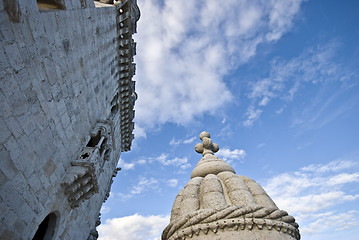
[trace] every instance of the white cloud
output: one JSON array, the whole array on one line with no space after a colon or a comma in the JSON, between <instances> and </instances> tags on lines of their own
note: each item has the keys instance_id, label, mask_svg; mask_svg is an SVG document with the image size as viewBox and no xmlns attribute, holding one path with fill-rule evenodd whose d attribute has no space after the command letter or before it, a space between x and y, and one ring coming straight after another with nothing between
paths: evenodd
<instances>
[{"instance_id":1,"label":"white cloud","mask_svg":"<svg viewBox=\"0 0 359 240\"><path fill-rule=\"evenodd\" d=\"M117 166L118 167L122 168L120 169L123 170L127 170L134 169L135 165L134 163L127 163L121 158L120 158L118 163Z\"/></svg>"},{"instance_id":2,"label":"white cloud","mask_svg":"<svg viewBox=\"0 0 359 240\"><path fill-rule=\"evenodd\" d=\"M254 109L254 107L253 106L249 106L246 113L247 119L243 122L243 126L248 127L252 126L255 120L257 120L260 116L262 112L262 110L258 109Z\"/></svg>"},{"instance_id":3,"label":"white cloud","mask_svg":"<svg viewBox=\"0 0 359 240\"><path fill-rule=\"evenodd\" d=\"M178 179L169 179L167 182L167 184L171 187L176 187L178 184Z\"/></svg>"},{"instance_id":4,"label":"white cloud","mask_svg":"<svg viewBox=\"0 0 359 240\"><path fill-rule=\"evenodd\" d=\"M116 195L123 201L125 201L132 198L137 195L141 194L149 190L155 190L159 188L159 183L157 179L151 178L140 177L138 182L136 184L132 185L130 191L127 193L117 193Z\"/></svg>"},{"instance_id":5,"label":"white cloud","mask_svg":"<svg viewBox=\"0 0 359 240\"><path fill-rule=\"evenodd\" d=\"M334 229L334 230L338 231L343 230L354 227L354 226L358 226L358 211L352 210L353 211L349 211L342 213L338 214L333 212L330 212L318 214L314 214L311 216L313 220L308 226L305 226L301 228L301 233L309 235L314 234L318 232L324 232L329 231Z\"/></svg>"},{"instance_id":6,"label":"white cloud","mask_svg":"<svg viewBox=\"0 0 359 240\"><path fill-rule=\"evenodd\" d=\"M115 240L119 239L124 240L161 240L161 234L163 230L169 222L169 216L154 215L150 216L142 216L138 214L133 215L119 218L108 219L104 224L101 224L98 228L99 236L99 240Z\"/></svg>"},{"instance_id":7,"label":"white cloud","mask_svg":"<svg viewBox=\"0 0 359 240\"><path fill-rule=\"evenodd\" d=\"M302 0L262 1L242 0L230 0L221 2L218 8L218 1L212 0L195 0L183 1L169 0L162 3L155 0L145 0L139 2L141 10L141 18L138 24L138 33L136 37L138 54L136 58L137 67L136 88L139 97L136 103L136 137L146 136L146 130L167 122L171 122L184 125L190 123L196 117L206 114L214 114L223 104L233 100L232 95L223 80L225 75L240 64L246 62L255 55L257 46L262 43L270 43L277 40L292 27L293 18L298 14Z\"/></svg>"},{"instance_id":8,"label":"white cloud","mask_svg":"<svg viewBox=\"0 0 359 240\"><path fill-rule=\"evenodd\" d=\"M337 231L358 225L358 216L353 209L346 209L343 204L359 201L359 197L357 184L359 180L359 164L353 161L347 160L337 160L324 164L310 165L302 168L298 171L277 175L268 180L264 186L266 191L280 208L286 210L297 219L301 228L301 232L304 239L310 235L313 236L313 239L320 238L318 234L324 234L335 226Z\"/></svg>"},{"instance_id":9,"label":"white cloud","mask_svg":"<svg viewBox=\"0 0 359 240\"><path fill-rule=\"evenodd\" d=\"M176 157L171 159L168 159L168 155L163 153L161 155L153 159L165 166L180 166L186 164L187 164L188 161L187 157L180 158Z\"/></svg>"},{"instance_id":10,"label":"white cloud","mask_svg":"<svg viewBox=\"0 0 359 240\"><path fill-rule=\"evenodd\" d=\"M195 136L195 137L190 138L183 141L184 144L188 144L192 143L197 139L199 138Z\"/></svg>"},{"instance_id":11,"label":"white cloud","mask_svg":"<svg viewBox=\"0 0 359 240\"><path fill-rule=\"evenodd\" d=\"M328 172L336 172L350 169L355 168L357 168L359 164L357 162L346 160L339 159L331 162L327 164L313 164L306 166L300 169L303 171L309 172L313 172L313 174L320 174Z\"/></svg>"},{"instance_id":12,"label":"white cloud","mask_svg":"<svg viewBox=\"0 0 359 240\"><path fill-rule=\"evenodd\" d=\"M229 163L230 163L234 160L241 160L245 158L246 156L246 152L242 149L237 149L231 150L228 148L221 148L217 153L216 155Z\"/></svg>"}]
</instances>

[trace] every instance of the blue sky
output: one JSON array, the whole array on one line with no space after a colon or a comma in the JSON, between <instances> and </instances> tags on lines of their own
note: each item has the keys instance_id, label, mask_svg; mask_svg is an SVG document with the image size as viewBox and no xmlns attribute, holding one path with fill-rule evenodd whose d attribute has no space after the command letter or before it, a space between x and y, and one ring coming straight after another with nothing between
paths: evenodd
<instances>
[{"instance_id":1,"label":"blue sky","mask_svg":"<svg viewBox=\"0 0 359 240\"><path fill-rule=\"evenodd\" d=\"M116 178L109 198L102 209L102 225L98 228L101 240L118 239L159 239L162 230L169 223L169 216L174 199L190 178L190 173L202 156L194 152L194 145L199 142L199 133L204 130L209 131L214 142L219 144L220 150L216 155L229 162L238 174L247 176L259 182L280 208L287 211L297 219L303 239L330 239L353 240L359 235L359 127L359 1L330 1L275 0L267 1L239 0L216 1L212 0L165 1L138 0L141 15L136 36L137 50L136 90L139 96L136 105L136 120L135 138L131 151L122 154L119 165L122 169Z\"/></svg>"}]
</instances>

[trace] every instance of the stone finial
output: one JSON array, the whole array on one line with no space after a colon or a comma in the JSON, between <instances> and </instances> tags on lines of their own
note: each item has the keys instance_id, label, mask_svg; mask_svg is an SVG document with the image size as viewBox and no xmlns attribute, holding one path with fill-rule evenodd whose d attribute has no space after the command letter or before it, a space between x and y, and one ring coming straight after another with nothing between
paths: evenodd
<instances>
[{"instance_id":1,"label":"stone finial","mask_svg":"<svg viewBox=\"0 0 359 240\"><path fill-rule=\"evenodd\" d=\"M204 157L206 154L210 154L213 155L213 152L217 152L219 149L219 145L215 143L212 143L212 140L210 139L210 135L208 132L204 131L200 134L200 138L202 141L202 143L199 143L195 145L195 151L198 153L202 153Z\"/></svg>"}]
</instances>

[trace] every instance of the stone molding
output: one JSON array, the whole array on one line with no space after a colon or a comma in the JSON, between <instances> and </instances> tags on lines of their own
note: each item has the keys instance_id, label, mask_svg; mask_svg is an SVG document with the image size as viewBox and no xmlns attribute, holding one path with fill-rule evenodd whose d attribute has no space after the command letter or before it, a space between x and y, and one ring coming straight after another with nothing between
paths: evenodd
<instances>
[{"instance_id":1,"label":"stone molding","mask_svg":"<svg viewBox=\"0 0 359 240\"><path fill-rule=\"evenodd\" d=\"M186 239L186 237L192 238L193 235L199 235L200 231L206 234L210 230L217 234L218 229L223 229L228 228L232 230L246 230L244 229L252 230L254 226L259 230L261 230L265 227L269 230L276 230L290 235L299 240L300 236L298 228L299 227L294 218L285 211L273 208L267 208L257 205L249 207L245 207L240 205L233 205L218 209L202 209L182 217L174 222L172 222L164 229L162 236L162 240L171 240Z\"/></svg>"}]
</instances>

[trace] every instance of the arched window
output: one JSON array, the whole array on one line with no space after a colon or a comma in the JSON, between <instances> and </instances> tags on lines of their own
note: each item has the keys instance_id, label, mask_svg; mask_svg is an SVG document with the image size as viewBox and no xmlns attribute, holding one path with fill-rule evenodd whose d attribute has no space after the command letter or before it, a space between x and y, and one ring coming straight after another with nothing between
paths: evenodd
<instances>
[{"instance_id":1,"label":"arched window","mask_svg":"<svg viewBox=\"0 0 359 240\"><path fill-rule=\"evenodd\" d=\"M57 214L53 213L48 214L45 218L40 224L33 238L33 240L48 240L52 239L55 233L57 220Z\"/></svg>"},{"instance_id":2,"label":"arched window","mask_svg":"<svg viewBox=\"0 0 359 240\"><path fill-rule=\"evenodd\" d=\"M39 10L42 11L49 11L54 10L65 9L65 8L64 4L62 0L37 0L37 5Z\"/></svg>"}]
</instances>

